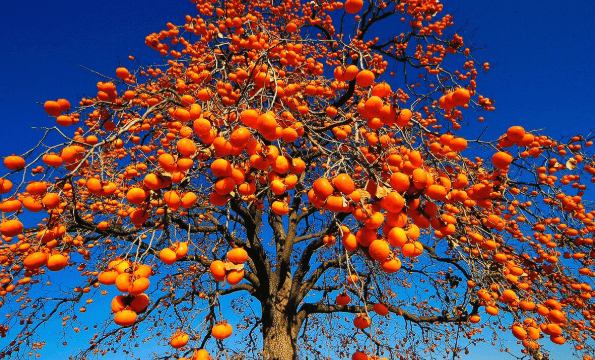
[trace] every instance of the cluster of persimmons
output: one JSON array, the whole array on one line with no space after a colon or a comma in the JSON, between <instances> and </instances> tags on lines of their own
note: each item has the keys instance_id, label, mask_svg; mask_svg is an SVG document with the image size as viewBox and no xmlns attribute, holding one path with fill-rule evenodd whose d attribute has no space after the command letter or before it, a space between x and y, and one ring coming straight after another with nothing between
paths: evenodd
<instances>
[{"instance_id":1,"label":"cluster of persimmons","mask_svg":"<svg viewBox=\"0 0 595 360\"><path fill-rule=\"evenodd\" d=\"M286 247L292 247L296 261L287 255L290 272L309 263L313 252L321 253L321 264L304 283L337 290L326 308L317 303L311 312L357 313L350 331L364 334L377 343L369 328L379 326L370 313L438 326L455 322L470 342L495 315L522 345L522 351L537 357L543 345L571 343L587 359L595 333L593 237L595 212L582 197L595 172L590 139L579 135L561 142L514 125L491 141L468 139L456 132L480 110L494 111L494 101L477 93L477 78L490 64L478 65L460 35L445 35L454 23L437 0L369 1L317 1L302 5L297 1L194 1L199 14L146 37L145 43L168 60L161 66L135 68L120 66L97 83L97 95L82 99L76 108L64 99L46 101L43 106L64 139L63 144L38 146L25 154L4 157L5 174L1 179L0 306L5 308L31 302L54 272L74 267L89 281L74 290L79 302L87 293L113 285L120 292L111 303L114 324L124 333L149 321L159 309L176 302L158 295L158 290L173 294L182 289L179 276L196 276L199 282L184 290L208 302L205 332L177 322L166 336L170 345L192 359L210 359L203 338L227 339L234 331L224 318L215 322L217 298L238 289L259 292L267 278L261 274L284 262ZM36 331L28 325L48 320L35 314L40 304L12 315L0 329L3 338L21 325L26 330L3 350L0 358L41 346L32 340ZM397 293L435 286L442 282L461 307L456 310L430 302L390 303ZM424 265L445 266L448 279L430 285L413 282L401 290L393 280L416 271L424 275ZM415 355L387 344L366 347L347 355L357 360ZM390 18L404 32L386 35L375 28ZM446 56L460 61L460 70L441 68ZM250 229L250 222L272 224L267 234ZM381 295L373 300L367 289L373 283ZM89 351L100 351L101 345L96 334ZM457 273L463 281L453 283L447 272ZM303 233L296 234L301 221L310 221ZM340 275L322 278L328 270ZM354 266L355 257L366 266ZM404 75L393 72L405 67Z\"/></svg>"}]
</instances>

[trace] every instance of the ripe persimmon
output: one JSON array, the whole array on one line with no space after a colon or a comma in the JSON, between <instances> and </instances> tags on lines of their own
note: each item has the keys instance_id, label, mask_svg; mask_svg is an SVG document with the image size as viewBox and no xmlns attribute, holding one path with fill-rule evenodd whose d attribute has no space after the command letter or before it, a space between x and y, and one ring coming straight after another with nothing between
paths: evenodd
<instances>
[{"instance_id":1,"label":"ripe persimmon","mask_svg":"<svg viewBox=\"0 0 595 360\"><path fill-rule=\"evenodd\" d=\"M373 84L375 79L374 73L368 70L364 69L359 72L356 76L356 82L359 86L363 87L367 87Z\"/></svg>"},{"instance_id":2,"label":"ripe persimmon","mask_svg":"<svg viewBox=\"0 0 595 360\"><path fill-rule=\"evenodd\" d=\"M126 309L116 312L116 313L114 317L114 321L117 325L126 327L131 326L136 322L137 317L137 313L131 310L127 310Z\"/></svg>"},{"instance_id":3,"label":"ripe persimmon","mask_svg":"<svg viewBox=\"0 0 595 360\"><path fill-rule=\"evenodd\" d=\"M12 156L7 156L4 160L4 165L7 169L15 171L18 171L24 169L26 164L25 160L22 157L14 155L10 155Z\"/></svg>"},{"instance_id":4,"label":"ripe persimmon","mask_svg":"<svg viewBox=\"0 0 595 360\"><path fill-rule=\"evenodd\" d=\"M233 332L233 327L229 324L226 322L221 322L214 326L213 327L211 332L213 337L220 340L228 338Z\"/></svg>"},{"instance_id":5,"label":"ripe persimmon","mask_svg":"<svg viewBox=\"0 0 595 360\"><path fill-rule=\"evenodd\" d=\"M359 69L354 65L349 65L342 73L342 77L344 81L350 81L354 80L359 72Z\"/></svg>"},{"instance_id":6,"label":"ripe persimmon","mask_svg":"<svg viewBox=\"0 0 595 360\"><path fill-rule=\"evenodd\" d=\"M345 10L347 13L354 14L360 11L363 7L363 0L346 0L344 4Z\"/></svg>"}]
</instances>

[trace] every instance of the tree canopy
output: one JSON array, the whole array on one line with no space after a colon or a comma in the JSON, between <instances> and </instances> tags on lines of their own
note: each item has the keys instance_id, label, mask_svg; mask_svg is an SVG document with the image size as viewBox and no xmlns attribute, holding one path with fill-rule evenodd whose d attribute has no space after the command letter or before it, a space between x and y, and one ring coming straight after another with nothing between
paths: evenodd
<instances>
[{"instance_id":1,"label":"tree canopy","mask_svg":"<svg viewBox=\"0 0 595 360\"><path fill-rule=\"evenodd\" d=\"M135 345L147 342L163 342L151 349L157 359L326 359L329 348L335 352L331 358L372 359L460 358L472 351L477 344L514 336L520 345L518 356L547 360L550 348L568 343L576 355L586 360L595 352L595 307L593 300L595 211L586 184L595 182L595 166L590 133L558 140L515 125L503 134L473 133L473 124L483 121L482 113L495 110L495 100L481 93L481 76L491 65L477 60L473 46L454 29L454 18L438 0L402 0L392 1L192 0L198 12L145 38L145 44L164 57L162 65L117 67L96 83L96 94L77 100L62 98L44 101L44 110L54 121L38 144L22 155L3 148L5 174L1 177L0 308L7 314L0 327L6 345L0 351L0 358L31 356L48 344L46 325L61 323L63 335L87 331L89 340L68 355L83 360L119 350L134 357ZM109 310L93 303L109 292L117 291ZM95 323L80 323L80 315L93 310ZM78 274L67 279L56 272Z\"/></svg>"}]
</instances>

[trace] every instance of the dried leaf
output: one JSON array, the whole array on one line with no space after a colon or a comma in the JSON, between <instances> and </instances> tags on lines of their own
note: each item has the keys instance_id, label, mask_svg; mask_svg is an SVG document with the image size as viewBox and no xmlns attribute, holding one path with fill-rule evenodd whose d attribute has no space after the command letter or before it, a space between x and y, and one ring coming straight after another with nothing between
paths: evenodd
<instances>
[{"instance_id":1,"label":"dried leaf","mask_svg":"<svg viewBox=\"0 0 595 360\"><path fill-rule=\"evenodd\" d=\"M570 170L572 170L576 169L577 165L577 162L575 158L570 158L566 163L566 168Z\"/></svg>"},{"instance_id":2,"label":"dried leaf","mask_svg":"<svg viewBox=\"0 0 595 360\"><path fill-rule=\"evenodd\" d=\"M342 207L345 208L348 206L348 202L343 196L342 198Z\"/></svg>"},{"instance_id":3,"label":"dried leaf","mask_svg":"<svg viewBox=\"0 0 595 360\"><path fill-rule=\"evenodd\" d=\"M233 264L234 263L227 261L229 262L225 262L224 266L226 270L243 270L244 268L244 264L237 264L239 265Z\"/></svg>"},{"instance_id":4,"label":"dried leaf","mask_svg":"<svg viewBox=\"0 0 595 360\"><path fill-rule=\"evenodd\" d=\"M380 199L381 199L387 196L389 193L390 192L388 188L381 184L379 184L376 189L376 192L375 196Z\"/></svg>"},{"instance_id":5,"label":"dried leaf","mask_svg":"<svg viewBox=\"0 0 595 360\"><path fill-rule=\"evenodd\" d=\"M213 152L209 149L211 148L204 148L206 149L201 149L196 155L195 153L195 157L199 155L198 154L204 155L210 157L212 153Z\"/></svg>"},{"instance_id":6,"label":"dried leaf","mask_svg":"<svg viewBox=\"0 0 595 360\"><path fill-rule=\"evenodd\" d=\"M358 190L360 193L362 201L363 200L369 199L371 198L371 194L368 191L360 189Z\"/></svg>"}]
</instances>

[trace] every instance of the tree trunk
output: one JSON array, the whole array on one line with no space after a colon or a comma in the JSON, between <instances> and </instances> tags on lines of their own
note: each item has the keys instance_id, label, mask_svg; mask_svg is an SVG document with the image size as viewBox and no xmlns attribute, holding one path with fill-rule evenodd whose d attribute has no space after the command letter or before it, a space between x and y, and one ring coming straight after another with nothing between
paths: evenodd
<instances>
[{"instance_id":1,"label":"tree trunk","mask_svg":"<svg viewBox=\"0 0 595 360\"><path fill-rule=\"evenodd\" d=\"M285 308L279 309L274 304L266 304L263 307L262 321L263 331L263 349L262 360L295 360L297 357L297 332L292 332L292 324L294 319L292 316L285 313Z\"/></svg>"}]
</instances>

